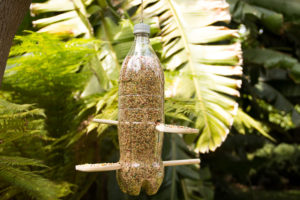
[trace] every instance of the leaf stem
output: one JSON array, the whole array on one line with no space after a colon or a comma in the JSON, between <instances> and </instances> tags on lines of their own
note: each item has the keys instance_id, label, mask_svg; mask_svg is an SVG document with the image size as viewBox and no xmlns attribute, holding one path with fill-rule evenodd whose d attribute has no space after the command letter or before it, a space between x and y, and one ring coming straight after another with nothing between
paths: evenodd
<instances>
[{"instance_id":1,"label":"leaf stem","mask_svg":"<svg viewBox=\"0 0 300 200\"><path fill-rule=\"evenodd\" d=\"M89 35L89 39L90 38L94 36L94 31L92 25L91 25L87 16L87 11L86 13L84 2L83 4L82 0L72 0L73 4L75 8L75 10L77 14L83 23L86 27L88 31ZM81 5L78 5L79 4Z\"/></svg>"},{"instance_id":2,"label":"leaf stem","mask_svg":"<svg viewBox=\"0 0 300 200\"><path fill-rule=\"evenodd\" d=\"M114 60L117 67L118 71L120 71L121 67L118 60L116 53L112 45L112 40L113 40L111 36L111 34L109 30L109 28L106 22L104 17L102 15L101 20L101 21L103 25L105 36L106 36L107 44L109 48L112 55L113 59Z\"/></svg>"}]
</instances>

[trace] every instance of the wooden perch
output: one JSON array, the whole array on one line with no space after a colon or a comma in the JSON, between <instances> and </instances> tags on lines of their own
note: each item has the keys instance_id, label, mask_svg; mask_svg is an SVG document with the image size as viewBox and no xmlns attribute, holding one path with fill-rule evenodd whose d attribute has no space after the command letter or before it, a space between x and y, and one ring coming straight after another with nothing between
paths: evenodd
<instances>
[{"instance_id":1,"label":"wooden perch","mask_svg":"<svg viewBox=\"0 0 300 200\"><path fill-rule=\"evenodd\" d=\"M157 123L156 129L157 131L170 133L187 134L195 134L199 133L199 130L197 129L181 126L173 125L171 125L160 123L158 125ZM118 125L118 121L111 120L99 119L93 119L93 122L105 124L116 125Z\"/></svg>"},{"instance_id":2,"label":"wooden perch","mask_svg":"<svg viewBox=\"0 0 300 200\"><path fill-rule=\"evenodd\" d=\"M165 167L170 166L188 165L193 164L200 164L200 159L187 159L185 160L177 160L167 161L163 161L163 164Z\"/></svg>"},{"instance_id":3,"label":"wooden perch","mask_svg":"<svg viewBox=\"0 0 300 200\"><path fill-rule=\"evenodd\" d=\"M121 169L121 165L118 163L103 163L101 164L88 164L80 165L76 165L76 169L77 171L88 172L94 172L105 171L109 171Z\"/></svg>"},{"instance_id":4,"label":"wooden perch","mask_svg":"<svg viewBox=\"0 0 300 200\"><path fill-rule=\"evenodd\" d=\"M93 122L105 124L116 125L118 125L118 121L111 120L101 119L93 119Z\"/></svg>"},{"instance_id":5,"label":"wooden perch","mask_svg":"<svg viewBox=\"0 0 300 200\"><path fill-rule=\"evenodd\" d=\"M88 172L93 172L108 171L117 170L121 169L121 165L118 163L104 163L100 164L92 164L76 165L76 169L77 171ZM163 163L164 167L171 166L187 165L192 164L198 164L200 163L200 159L188 159L186 160L181 160L163 161Z\"/></svg>"},{"instance_id":6,"label":"wooden perch","mask_svg":"<svg viewBox=\"0 0 300 200\"><path fill-rule=\"evenodd\" d=\"M173 125L169 125L161 123L156 126L156 130L163 132L171 133L186 134L194 134L199 133L199 130L197 129L181 126Z\"/></svg>"}]
</instances>

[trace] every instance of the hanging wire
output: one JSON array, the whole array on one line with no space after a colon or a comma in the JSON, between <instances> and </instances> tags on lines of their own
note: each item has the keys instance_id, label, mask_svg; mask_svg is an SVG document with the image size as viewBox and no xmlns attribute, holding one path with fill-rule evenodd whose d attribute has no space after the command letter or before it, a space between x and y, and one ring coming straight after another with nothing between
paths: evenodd
<instances>
[{"instance_id":1,"label":"hanging wire","mask_svg":"<svg viewBox=\"0 0 300 200\"><path fill-rule=\"evenodd\" d=\"M143 13L144 11L143 0L141 0L141 23L143 23Z\"/></svg>"}]
</instances>

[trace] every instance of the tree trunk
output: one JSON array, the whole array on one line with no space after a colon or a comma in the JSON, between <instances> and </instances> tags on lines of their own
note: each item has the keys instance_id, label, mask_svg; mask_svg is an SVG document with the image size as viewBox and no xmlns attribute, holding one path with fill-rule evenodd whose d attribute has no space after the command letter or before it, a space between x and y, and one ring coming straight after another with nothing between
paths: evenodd
<instances>
[{"instance_id":1,"label":"tree trunk","mask_svg":"<svg viewBox=\"0 0 300 200\"><path fill-rule=\"evenodd\" d=\"M0 86L2 85L1 84L7 60L14 36L28 9L30 5L31 1L32 0L0 0Z\"/></svg>"}]
</instances>

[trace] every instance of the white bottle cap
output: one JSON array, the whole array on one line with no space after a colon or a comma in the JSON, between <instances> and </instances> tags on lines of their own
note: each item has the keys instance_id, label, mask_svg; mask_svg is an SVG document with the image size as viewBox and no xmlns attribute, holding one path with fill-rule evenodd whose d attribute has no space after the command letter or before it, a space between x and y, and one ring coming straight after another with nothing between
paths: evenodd
<instances>
[{"instance_id":1,"label":"white bottle cap","mask_svg":"<svg viewBox=\"0 0 300 200\"><path fill-rule=\"evenodd\" d=\"M151 34L150 33L150 26L146 24L142 23L138 23L140 24L136 24L134 27L134 34L141 33Z\"/></svg>"}]
</instances>

